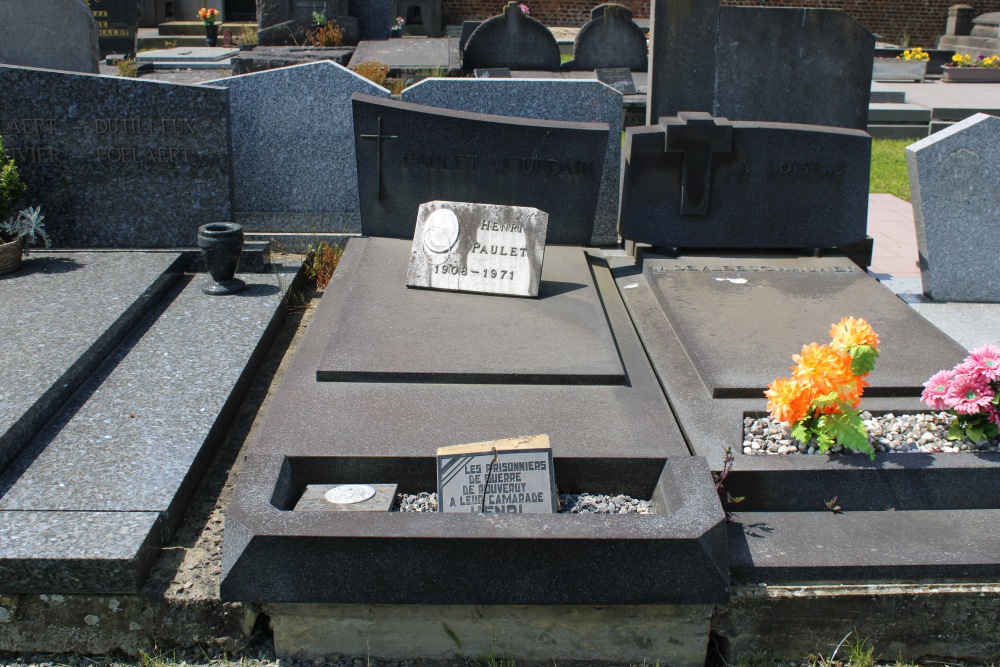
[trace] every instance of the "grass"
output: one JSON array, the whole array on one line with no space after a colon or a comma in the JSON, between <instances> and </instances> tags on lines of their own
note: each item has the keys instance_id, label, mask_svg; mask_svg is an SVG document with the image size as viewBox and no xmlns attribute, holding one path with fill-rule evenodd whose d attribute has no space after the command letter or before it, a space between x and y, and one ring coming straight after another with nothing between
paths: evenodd
<instances>
[{"instance_id":1,"label":"grass","mask_svg":"<svg viewBox=\"0 0 1000 667\"><path fill-rule=\"evenodd\" d=\"M888 193L906 201L910 201L909 183L904 149L913 142L907 139L898 140L888 139L873 139L872 146L870 188L870 193Z\"/></svg>"}]
</instances>

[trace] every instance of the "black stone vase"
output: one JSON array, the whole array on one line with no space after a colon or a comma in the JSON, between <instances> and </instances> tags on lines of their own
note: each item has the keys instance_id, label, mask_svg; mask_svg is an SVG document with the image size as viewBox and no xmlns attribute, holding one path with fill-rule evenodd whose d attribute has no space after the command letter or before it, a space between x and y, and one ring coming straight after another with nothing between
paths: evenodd
<instances>
[{"instance_id":1,"label":"black stone vase","mask_svg":"<svg viewBox=\"0 0 1000 667\"><path fill-rule=\"evenodd\" d=\"M242 280L234 278L238 265L244 241L243 229L241 225L230 222L216 222L200 226L198 233L198 244L206 267L212 278L202 285L202 292L209 295L219 295L234 294L243 290L246 285Z\"/></svg>"},{"instance_id":2,"label":"black stone vase","mask_svg":"<svg viewBox=\"0 0 1000 667\"><path fill-rule=\"evenodd\" d=\"M205 26L206 34L206 42L207 46L212 47L217 46L218 38L218 25L214 24Z\"/></svg>"}]
</instances>

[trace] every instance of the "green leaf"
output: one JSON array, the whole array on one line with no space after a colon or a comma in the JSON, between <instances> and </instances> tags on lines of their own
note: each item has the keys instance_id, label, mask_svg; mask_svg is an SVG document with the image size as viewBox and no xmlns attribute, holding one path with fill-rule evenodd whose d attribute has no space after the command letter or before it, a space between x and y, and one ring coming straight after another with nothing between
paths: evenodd
<instances>
[{"instance_id":1,"label":"green leaf","mask_svg":"<svg viewBox=\"0 0 1000 667\"><path fill-rule=\"evenodd\" d=\"M977 444L987 439L980 424L969 423L965 429L965 434L968 438L968 439Z\"/></svg>"},{"instance_id":2,"label":"green leaf","mask_svg":"<svg viewBox=\"0 0 1000 667\"><path fill-rule=\"evenodd\" d=\"M849 352L852 359L851 368L852 373L857 376L865 375L871 372L874 368L878 352L873 346L862 345L851 348Z\"/></svg>"},{"instance_id":3,"label":"green leaf","mask_svg":"<svg viewBox=\"0 0 1000 667\"><path fill-rule=\"evenodd\" d=\"M838 393L835 391L819 396L814 399L810 405L809 412L813 412L818 409L830 407L836 404L838 400Z\"/></svg>"},{"instance_id":4,"label":"green leaf","mask_svg":"<svg viewBox=\"0 0 1000 667\"><path fill-rule=\"evenodd\" d=\"M791 435L802 444L808 444L812 434L811 430L807 424L808 419L800 419L792 425L791 431Z\"/></svg>"},{"instance_id":5,"label":"green leaf","mask_svg":"<svg viewBox=\"0 0 1000 667\"><path fill-rule=\"evenodd\" d=\"M952 423L949 427L947 437L950 440L958 440L962 439L965 435L965 428L957 421Z\"/></svg>"},{"instance_id":6,"label":"green leaf","mask_svg":"<svg viewBox=\"0 0 1000 667\"><path fill-rule=\"evenodd\" d=\"M1000 405L1000 392L998 392L993 395L991 402L994 405Z\"/></svg>"},{"instance_id":7,"label":"green leaf","mask_svg":"<svg viewBox=\"0 0 1000 667\"><path fill-rule=\"evenodd\" d=\"M829 431L843 447L861 452L867 453L874 460L874 448L868 440L866 430L861 416L853 412L827 415L826 426Z\"/></svg>"}]
</instances>

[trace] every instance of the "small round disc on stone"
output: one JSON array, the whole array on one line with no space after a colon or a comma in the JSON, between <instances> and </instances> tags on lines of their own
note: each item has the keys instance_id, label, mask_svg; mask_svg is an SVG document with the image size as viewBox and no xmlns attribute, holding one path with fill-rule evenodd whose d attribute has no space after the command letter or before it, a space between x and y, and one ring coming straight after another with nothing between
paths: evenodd
<instances>
[{"instance_id":1,"label":"small round disc on stone","mask_svg":"<svg viewBox=\"0 0 1000 667\"><path fill-rule=\"evenodd\" d=\"M424 227L424 247L428 255L448 253L457 241L459 234L459 222L454 212L448 209L439 209L430 214Z\"/></svg>"},{"instance_id":2,"label":"small round disc on stone","mask_svg":"<svg viewBox=\"0 0 1000 667\"><path fill-rule=\"evenodd\" d=\"M375 488L365 485L350 484L338 486L328 491L324 494L324 499L328 502L334 504L352 504L366 501L375 496L376 492Z\"/></svg>"}]
</instances>

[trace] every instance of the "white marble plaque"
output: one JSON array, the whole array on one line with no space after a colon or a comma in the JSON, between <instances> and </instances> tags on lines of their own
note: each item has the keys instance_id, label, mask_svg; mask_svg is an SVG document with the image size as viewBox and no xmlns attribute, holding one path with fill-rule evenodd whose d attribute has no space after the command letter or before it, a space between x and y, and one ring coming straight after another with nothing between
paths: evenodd
<instances>
[{"instance_id":1,"label":"white marble plaque","mask_svg":"<svg viewBox=\"0 0 1000 667\"><path fill-rule=\"evenodd\" d=\"M453 513L555 513L557 508L551 451L547 434L445 447L437 449L439 511Z\"/></svg>"},{"instance_id":2,"label":"white marble plaque","mask_svg":"<svg viewBox=\"0 0 1000 667\"><path fill-rule=\"evenodd\" d=\"M410 287L504 295L537 297L543 260L548 214L535 208L457 202L433 201L420 205L414 236L406 283Z\"/></svg>"}]
</instances>

